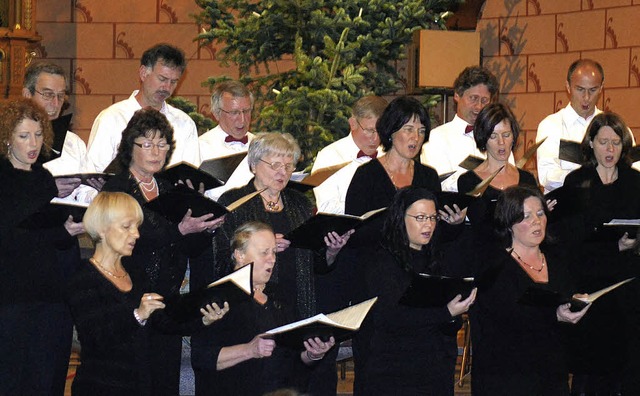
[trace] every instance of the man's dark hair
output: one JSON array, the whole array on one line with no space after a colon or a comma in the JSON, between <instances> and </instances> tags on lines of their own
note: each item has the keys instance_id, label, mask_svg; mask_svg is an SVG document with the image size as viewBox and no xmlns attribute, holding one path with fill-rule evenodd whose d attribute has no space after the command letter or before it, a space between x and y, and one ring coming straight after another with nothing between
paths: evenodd
<instances>
[{"instance_id":1,"label":"man's dark hair","mask_svg":"<svg viewBox=\"0 0 640 396\"><path fill-rule=\"evenodd\" d=\"M159 60L164 65L172 68L176 68L183 72L186 67L186 61L184 52L180 49L174 46L164 43L160 43L146 50L143 54L141 60L141 65L149 68L153 68Z\"/></svg>"},{"instance_id":2,"label":"man's dark hair","mask_svg":"<svg viewBox=\"0 0 640 396\"><path fill-rule=\"evenodd\" d=\"M39 62L31 64L26 70L24 79L23 87L28 89L31 94L34 95L36 87L37 80L41 73L46 73L62 76L65 80L65 87L67 82L66 73L64 69L60 66L56 64L49 62Z\"/></svg>"},{"instance_id":3,"label":"man's dark hair","mask_svg":"<svg viewBox=\"0 0 640 396\"><path fill-rule=\"evenodd\" d=\"M486 85L493 101L495 99L499 89L499 84L495 76L486 68L478 66L471 66L464 69L458 76L454 82L454 91L460 96L462 96L466 90L480 84Z\"/></svg>"},{"instance_id":4,"label":"man's dark hair","mask_svg":"<svg viewBox=\"0 0 640 396\"><path fill-rule=\"evenodd\" d=\"M589 65L595 67L600 73L602 78L601 83L603 83L605 78L604 73L604 69L600 63L591 59L578 59L571 64L568 70L567 75L567 81L570 85L572 75L578 67L585 66Z\"/></svg>"}]
</instances>

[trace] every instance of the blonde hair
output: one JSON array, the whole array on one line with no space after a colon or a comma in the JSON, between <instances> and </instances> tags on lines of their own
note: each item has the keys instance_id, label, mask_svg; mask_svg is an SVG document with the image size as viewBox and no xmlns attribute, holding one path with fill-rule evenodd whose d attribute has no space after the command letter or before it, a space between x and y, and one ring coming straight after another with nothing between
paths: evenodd
<instances>
[{"instance_id":1,"label":"blonde hair","mask_svg":"<svg viewBox=\"0 0 640 396\"><path fill-rule=\"evenodd\" d=\"M137 201L130 195L122 192L100 192L93 200L89 206L83 218L83 222L86 231L95 242L100 242L100 232L119 219L127 215L132 214L136 217L138 226L143 222L144 216L141 208Z\"/></svg>"}]
</instances>

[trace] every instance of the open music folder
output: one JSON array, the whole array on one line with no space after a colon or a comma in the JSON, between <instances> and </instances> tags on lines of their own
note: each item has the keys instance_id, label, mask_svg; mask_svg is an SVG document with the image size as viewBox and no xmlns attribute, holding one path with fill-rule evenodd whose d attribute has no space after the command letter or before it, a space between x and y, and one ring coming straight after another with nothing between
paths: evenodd
<instances>
[{"instance_id":1,"label":"open music folder","mask_svg":"<svg viewBox=\"0 0 640 396\"><path fill-rule=\"evenodd\" d=\"M178 322L183 322L195 319L201 316L200 309L208 304L215 303L222 308L225 301L229 304L231 310L235 304L244 301L253 297L253 286L252 277L253 263L250 263L201 289L177 296L166 301L165 313Z\"/></svg>"},{"instance_id":2,"label":"open music folder","mask_svg":"<svg viewBox=\"0 0 640 396\"><path fill-rule=\"evenodd\" d=\"M359 329L363 321L373 305L377 301L376 297L344 309L328 314L319 314L312 317L275 328L266 332L264 338L274 339L277 345L283 345L291 348L300 350L305 348L303 342L311 338L318 337L325 341L333 336L337 343L349 338Z\"/></svg>"},{"instance_id":3,"label":"open music folder","mask_svg":"<svg viewBox=\"0 0 640 396\"><path fill-rule=\"evenodd\" d=\"M295 229L286 234L284 238L291 242L291 247L311 249L316 250L325 246L324 237L330 232L335 232L340 235L351 229L354 229L364 224L367 220L372 219L387 209L385 207L367 212L361 216L334 214L320 212L310 218Z\"/></svg>"}]
</instances>

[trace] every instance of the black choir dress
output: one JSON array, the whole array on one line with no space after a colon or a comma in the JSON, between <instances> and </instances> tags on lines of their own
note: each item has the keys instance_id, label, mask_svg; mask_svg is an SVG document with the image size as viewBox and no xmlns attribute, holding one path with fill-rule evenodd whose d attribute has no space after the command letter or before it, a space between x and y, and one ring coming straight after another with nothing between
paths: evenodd
<instances>
[{"instance_id":1,"label":"black choir dress","mask_svg":"<svg viewBox=\"0 0 640 396\"><path fill-rule=\"evenodd\" d=\"M180 335L202 330L203 326L201 318L185 323L178 323L170 319L161 311L154 311L144 327L139 324L133 314L134 309L139 307L142 295L148 291L148 284L142 281L135 283L130 291L121 291L86 259L80 268L73 276L67 287L67 301L70 306L82 348L81 363L77 370L72 387L73 395L101 396L130 395L149 396L158 394L153 385L152 369L155 362L151 335L158 331L168 334ZM130 273L132 279L141 277L134 273ZM138 272L145 272L142 267Z\"/></svg>"},{"instance_id":2,"label":"black choir dress","mask_svg":"<svg viewBox=\"0 0 640 396\"><path fill-rule=\"evenodd\" d=\"M457 355L456 334L461 322L452 317L447 307L419 308L402 305L398 301L410 284L411 274L404 269L386 249L379 248L372 250L367 258L369 262L366 277L367 292L370 297L378 296L378 301L373 307L366 325L370 327L371 339L365 365L360 373L362 386L359 391L364 395L453 395L455 364ZM418 273L442 274L432 268L430 254L426 247L419 251L412 250L410 266L411 271Z\"/></svg>"},{"instance_id":3,"label":"black choir dress","mask_svg":"<svg viewBox=\"0 0 640 396\"><path fill-rule=\"evenodd\" d=\"M465 193L473 190L482 180L474 171L467 171L458 178L458 192ZM537 188L538 186L536 179L531 173L525 170L518 169L519 177L518 186L524 186L533 188ZM487 202L496 202L502 192L502 191L493 187L490 184L482 196Z\"/></svg>"},{"instance_id":4,"label":"black choir dress","mask_svg":"<svg viewBox=\"0 0 640 396\"><path fill-rule=\"evenodd\" d=\"M146 201L135 179L128 170L109 179L102 191L116 191L128 193L134 197L143 208L144 220L139 230L140 237L136 243L132 256L122 258L123 265L132 275L132 283L137 284L148 284L147 292L155 292L167 299L173 298L178 295L187 269L188 257L198 255L207 245L209 238L207 233L181 235L177 225L170 222L161 215L144 207ZM151 330L150 339L151 345L154 395L174 395L179 388L182 342L181 336L163 333ZM157 177L159 194L167 193L172 187L170 182Z\"/></svg>"},{"instance_id":5,"label":"black choir dress","mask_svg":"<svg viewBox=\"0 0 640 396\"><path fill-rule=\"evenodd\" d=\"M194 340L193 347L207 353L198 355L198 360L194 364L196 375L196 396L216 395L259 396L278 389L291 388L301 390L309 373L309 369L301 362L299 352L277 345L272 356L259 359L250 359L220 371L216 370L218 356L222 348L249 342L257 335L287 323L291 320L281 303L270 299L263 305L250 298L244 303L234 305L221 321L203 332Z\"/></svg>"},{"instance_id":6,"label":"black choir dress","mask_svg":"<svg viewBox=\"0 0 640 396\"><path fill-rule=\"evenodd\" d=\"M363 253L376 246L382 237L381 230L386 216L384 214L368 222L357 230L336 260L334 271L330 273L328 278L320 281L324 283L324 291L331 299L351 303L357 303L365 300L364 281L364 274L368 271L367 267L369 263L364 263L360 258ZM350 183L345 200L345 213L359 216L371 210L387 207L392 203L397 190L386 171L378 159L374 159L358 167ZM360 331L353 340L353 349L355 366L354 393L359 395L362 376L358 374L364 363L368 349L367 344L370 336L365 329ZM441 192L441 185L437 173L434 169L414 161L414 175L411 185L415 187L422 187L434 192ZM336 290L332 278L338 278L347 279L350 284L349 289ZM359 263L355 267L352 263ZM340 298L335 296L341 294Z\"/></svg>"},{"instance_id":7,"label":"black choir dress","mask_svg":"<svg viewBox=\"0 0 640 396\"><path fill-rule=\"evenodd\" d=\"M57 384L65 381L68 363L72 333L72 324L68 310L64 302L64 286L68 275L58 264L56 254L57 248L70 248L75 241L61 223L51 228L32 223L26 224L27 220L41 211L58 193L55 182L50 173L39 164L33 164L31 171L17 169L5 158L0 158L0 208L2 220L0 226L0 394L12 395L19 394L58 394Z\"/></svg>"},{"instance_id":8,"label":"black choir dress","mask_svg":"<svg viewBox=\"0 0 640 396\"><path fill-rule=\"evenodd\" d=\"M192 285L197 288L212 282L232 272L233 268L231 257L230 242L236 229L241 225L249 221L260 221L272 226L275 233L285 234L298 226L312 216L312 205L306 196L292 189L286 188L280 192L284 207L281 212L269 212L265 210L261 199L258 195L226 216L224 225L214 233L212 246L198 261L208 256L209 266L198 266L198 273L191 272ZM315 271L324 272L327 268L325 249L317 252L305 249L289 248L277 254L276 264L269 283L270 296L276 301L280 302L288 317L292 317L297 320L316 315ZM206 340L201 340L202 335L193 335L192 340L192 363L197 377L201 363L206 360L210 351L199 347L206 344ZM217 202L227 205L246 195L256 191L253 179L245 186L225 192ZM311 376L318 375L316 370ZM335 376L335 367L331 370ZM197 378L196 383L201 381Z\"/></svg>"},{"instance_id":9,"label":"black choir dress","mask_svg":"<svg viewBox=\"0 0 640 396\"><path fill-rule=\"evenodd\" d=\"M605 227L601 225L613 219L640 219L640 173L626 166L618 166L618 179L610 184L603 184L594 166L586 165L567 175L564 186L586 188L587 213L578 213L566 220L565 239L576 244L576 251L580 258L570 270L578 289L585 292L593 292L623 279L640 274L638 267L638 257L633 255L631 251L618 252L618 241L625 231L629 231L631 239L636 237L631 229L612 227ZM621 382L626 363L638 357L633 355L628 355L628 342L637 338L637 327L633 331L631 325L634 321L633 308L629 303L629 294L639 287L637 281L610 293L597 300L586 315L576 326L569 329L568 337L570 369L572 373L607 377L611 380ZM591 385L606 388L614 385L604 383Z\"/></svg>"},{"instance_id":10,"label":"black choir dress","mask_svg":"<svg viewBox=\"0 0 640 396\"><path fill-rule=\"evenodd\" d=\"M490 259L489 269L476 279L480 282L476 301L470 311L473 354L472 394L492 396L568 395L568 375L561 337L561 324L557 321L556 312L557 305L549 306L539 306L525 305L517 302L528 288L533 286L557 292L566 297L574 294L567 267L569 255L559 247L543 248L547 265L549 280L548 284L536 284L505 249L496 249Z\"/></svg>"}]
</instances>

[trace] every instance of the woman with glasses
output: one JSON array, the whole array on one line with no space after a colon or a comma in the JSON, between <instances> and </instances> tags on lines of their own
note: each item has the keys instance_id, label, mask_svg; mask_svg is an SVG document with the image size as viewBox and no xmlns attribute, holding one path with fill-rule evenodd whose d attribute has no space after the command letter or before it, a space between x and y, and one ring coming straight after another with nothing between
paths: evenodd
<instances>
[{"instance_id":1,"label":"woman with glasses","mask_svg":"<svg viewBox=\"0 0 640 396\"><path fill-rule=\"evenodd\" d=\"M628 156L632 143L631 133L620 116L609 111L595 115L589 126L581 145L584 159L583 166L567 175L564 184L565 188L577 188L586 204L587 211L578 213L565 220L566 230L563 234L569 242L576 242L580 259L571 271L580 290L597 290L628 277L635 276L639 258L632 253L637 244L635 232L630 235L623 228L602 226L613 219L640 219L640 173L630 167ZM571 329L570 344L570 368L573 374L572 392L576 394L592 394L615 395L620 394L624 368L629 356L634 361L638 356L627 355L626 323L623 318L638 320L631 315L626 293L637 288L630 285L605 295L592 307L589 314L576 327ZM637 394L637 391L623 394ZM637 337L637 332L629 337Z\"/></svg>"},{"instance_id":2,"label":"woman with glasses","mask_svg":"<svg viewBox=\"0 0 640 396\"><path fill-rule=\"evenodd\" d=\"M577 323L588 310L589 306L577 312L570 312L570 304L562 304L553 300L524 303L523 297L530 288L556 293L559 301L570 298L574 293L567 267L573 256L566 246L546 243L547 205L539 190L526 187L512 186L505 189L499 196L494 215L494 221L501 245L493 246L492 234L478 235L488 246L482 258L489 263L489 268L475 278L478 283L478 299L470 312L472 333L473 358L472 395L511 396L539 395L543 396L568 395L568 379L559 322Z\"/></svg>"},{"instance_id":3,"label":"woman with glasses","mask_svg":"<svg viewBox=\"0 0 640 396\"><path fill-rule=\"evenodd\" d=\"M379 296L366 323L370 337L368 356L358 375L362 385L359 391L364 395L453 395L455 365L457 356L456 333L460 326L459 315L467 311L475 300L476 290L464 299L459 294L443 306L419 307L404 305L399 301L409 286L415 274L451 275L454 269L446 264L434 238L437 232L438 215L435 195L424 188L407 187L398 191L389 209L382 231L385 238L361 258L367 262L366 285L368 296Z\"/></svg>"},{"instance_id":4,"label":"woman with glasses","mask_svg":"<svg viewBox=\"0 0 640 396\"><path fill-rule=\"evenodd\" d=\"M208 240L205 231L214 230L223 222L223 218L211 220L212 214L192 218L190 209L185 213L183 219L177 224L172 223L159 214L145 208L145 203L168 191L173 187L171 183L156 176L169 161L175 147L173 129L163 114L151 107L136 111L123 132L116 158L123 171L110 179L103 187L103 191L116 191L125 192L133 196L143 208L145 222L140 226L140 237L131 256L123 259L123 264L132 277L134 282L144 282L149 285L149 291L168 298L178 294L186 273L188 257L196 255L204 249ZM152 333L151 342L154 394L174 395L178 393L181 351L181 336Z\"/></svg>"},{"instance_id":5,"label":"woman with glasses","mask_svg":"<svg viewBox=\"0 0 640 396\"><path fill-rule=\"evenodd\" d=\"M517 168L508 161L517 142L520 131L520 127L514 115L508 106L501 103L492 103L483 108L476 118L473 133L477 148L480 152L485 153L487 158L476 168L461 175L457 182L459 193L465 193L471 191L483 180L487 178L500 169L482 196L486 201L496 201L501 192L507 187L515 185L537 187L536 180L530 172Z\"/></svg>"},{"instance_id":6,"label":"woman with glasses","mask_svg":"<svg viewBox=\"0 0 640 396\"><path fill-rule=\"evenodd\" d=\"M316 251L289 247L290 242L283 238L285 234L300 225L313 215L312 204L306 196L299 192L286 187L301 155L300 147L291 135L279 133L263 133L257 134L250 144L247 157L250 169L255 176L246 186L225 192L217 202L227 205L242 197L260 190L260 194L226 216L224 226L214 235L212 248L208 254L212 255L212 264L207 269L207 273L192 274L192 281L195 287L202 286L230 273L233 269L232 254L230 247L230 241L235 231L240 225L250 221L260 221L270 225L276 234L277 264L269 282L273 297L289 309L292 317L296 319L303 319L316 314L316 299L314 271L328 271L338 253L351 234L351 231L341 236L331 231L325 238L326 248ZM196 348L197 341L194 337L193 364L197 366L198 354L209 353Z\"/></svg>"}]
</instances>

